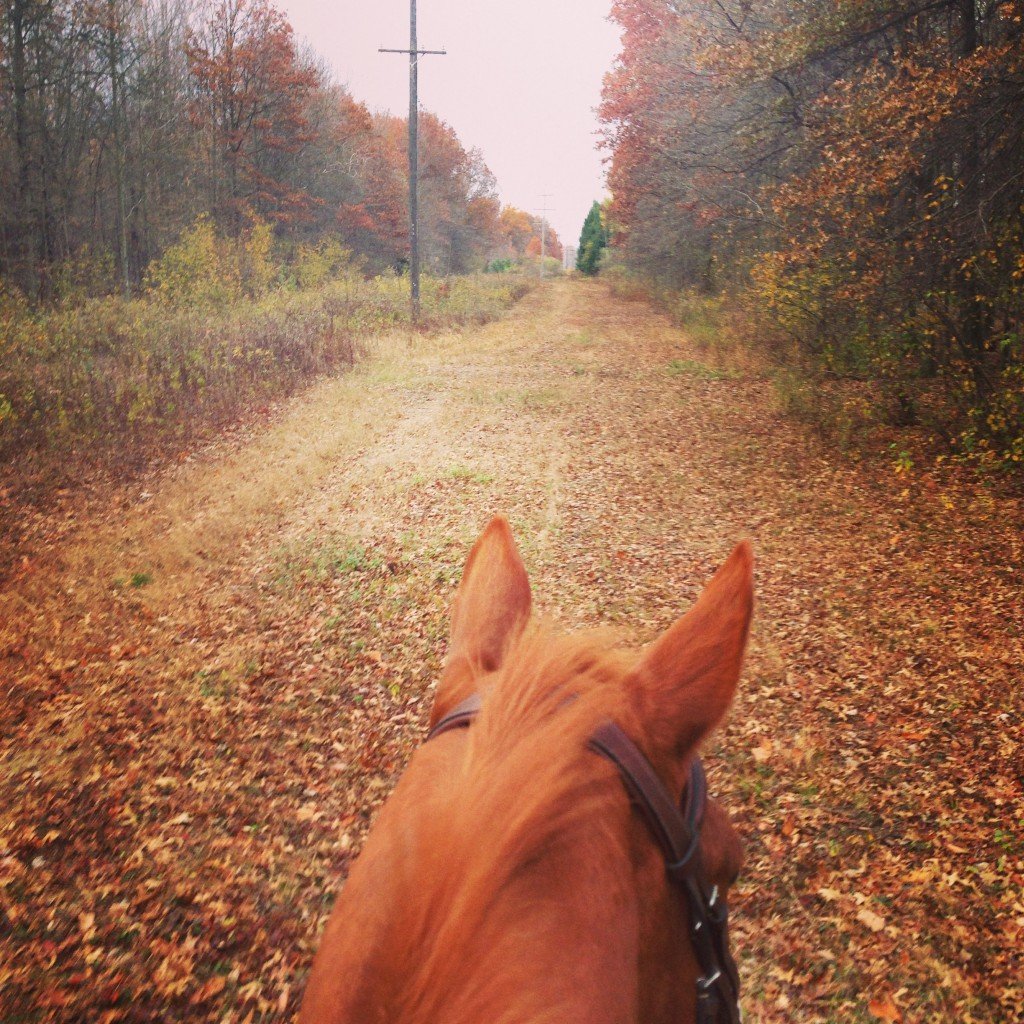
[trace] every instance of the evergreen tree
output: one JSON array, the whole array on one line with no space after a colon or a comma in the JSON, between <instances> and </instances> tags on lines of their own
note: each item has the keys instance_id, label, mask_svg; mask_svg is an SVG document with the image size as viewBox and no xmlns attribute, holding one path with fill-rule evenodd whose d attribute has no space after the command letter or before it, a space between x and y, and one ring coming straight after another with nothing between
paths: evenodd
<instances>
[{"instance_id":1,"label":"evergreen tree","mask_svg":"<svg viewBox=\"0 0 1024 1024\"><path fill-rule=\"evenodd\" d=\"M603 223L601 205L595 200L582 228L576 266L581 273L592 276L597 274L602 251L607 247L607 233Z\"/></svg>"}]
</instances>

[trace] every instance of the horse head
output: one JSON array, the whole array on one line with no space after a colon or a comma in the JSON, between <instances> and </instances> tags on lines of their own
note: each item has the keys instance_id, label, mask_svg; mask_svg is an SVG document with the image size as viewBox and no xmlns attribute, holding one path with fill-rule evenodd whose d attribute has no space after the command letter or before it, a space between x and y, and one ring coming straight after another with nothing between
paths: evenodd
<instances>
[{"instance_id":1,"label":"horse head","mask_svg":"<svg viewBox=\"0 0 1024 1024\"><path fill-rule=\"evenodd\" d=\"M723 808L703 792L697 749L724 717L736 691L752 610L752 556L748 543L739 544L692 608L638 655L626 655L601 637L564 638L532 624L530 583L506 521L498 517L487 527L469 556L452 612L450 648L429 721L435 737L419 748L380 814L334 908L307 986L301 1019L306 1024L541 1024L680 1024L738 1020L735 972L724 931L725 896L743 861L740 843Z\"/></svg>"}]
</instances>

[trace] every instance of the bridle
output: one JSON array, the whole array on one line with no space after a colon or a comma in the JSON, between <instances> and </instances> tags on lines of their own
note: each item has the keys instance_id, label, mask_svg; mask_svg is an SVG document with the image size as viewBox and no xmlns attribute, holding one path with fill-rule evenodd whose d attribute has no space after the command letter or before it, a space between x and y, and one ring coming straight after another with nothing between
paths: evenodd
<instances>
[{"instance_id":1,"label":"bridle","mask_svg":"<svg viewBox=\"0 0 1024 1024\"><path fill-rule=\"evenodd\" d=\"M696 1024L740 1024L738 971L728 945L728 910L724 896L707 880L700 854L701 829L708 800L706 778L701 759L693 757L689 779L678 804L669 794L647 757L618 725L608 720L599 727L589 742L590 748L616 765L633 805L639 809L664 856L668 880L682 892L689 914L691 940L701 973L697 980ZM437 722L427 737L428 741L453 729L469 727L483 707L480 694L474 693Z\"/></svg>"}]
</instances>

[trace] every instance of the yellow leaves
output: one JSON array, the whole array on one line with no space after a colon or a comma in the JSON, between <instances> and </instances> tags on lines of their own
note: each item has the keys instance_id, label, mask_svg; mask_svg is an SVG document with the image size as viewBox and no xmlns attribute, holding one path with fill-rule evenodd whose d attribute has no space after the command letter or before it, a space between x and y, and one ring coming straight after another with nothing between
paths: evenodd
<instances>
[{"instance_id":1,"label":"yellow leaves","mask_svg":"<svg viewBox=\"0 0 1024 1024\"><path fill-rule=\"evenodd\" d=\"M243 244L242 250L241 271L242 280L246 290L253 297L260 297L268 290L278 270L278 266L272 258L274 240L273 229L268 223L257 218Z\"/></svg>"},{"instance_id":2,"label":"yellow leaves","mask_svg":"<svg viewBox=\"0 0 1024 1024\"><path fill-rule=\"evenodd\" d=\"M240 297L240 283L236 257L228 240L218 234L209 218L204 215L198 218L176 244L166 249L161 257L150 264L146 272L146 287L152 296L166 303L220 304Z\"/></svg>"}]
</instances>

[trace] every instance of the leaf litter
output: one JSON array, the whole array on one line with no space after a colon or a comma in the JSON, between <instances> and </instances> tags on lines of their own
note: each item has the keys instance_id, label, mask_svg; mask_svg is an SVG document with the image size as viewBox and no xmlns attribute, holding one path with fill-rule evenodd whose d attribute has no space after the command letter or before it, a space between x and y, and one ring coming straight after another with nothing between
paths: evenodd
<instances>
[{"instance_id":1,"label":"leaf litter","mask_svg":"<svg viewBox=\"0 0 1024 1024\"><path fill-rule=\"evenodd\" d=\"M447 611L469 543L494 511L512 518L542 612L570 628L613 625L628 644L648 641L692 601L736 538L752 536L758 556L758 611L742 692L727 728L708 753L712 786L734 813L749 855L735 898L735 932L749 1016L756 1021L1008 1021L1024 1017L1024 834L1022 790L1022 503L954 475L893 479L886 467L842 458L776 412L768 380L740 375L665 375L664 365L696 358L687 339L645 304L619 301L599 284L564 282L536 292L496 325L380 350L367 367L282 405L276 419L138 484L40 520L0 599L0 787L0 1002L14 1019L258 1021L292 1017L331 900L378 809L422 735L432 687L444 655ZM147 586L115 585L137 573Z\"/></svg>"}]
</instances>

